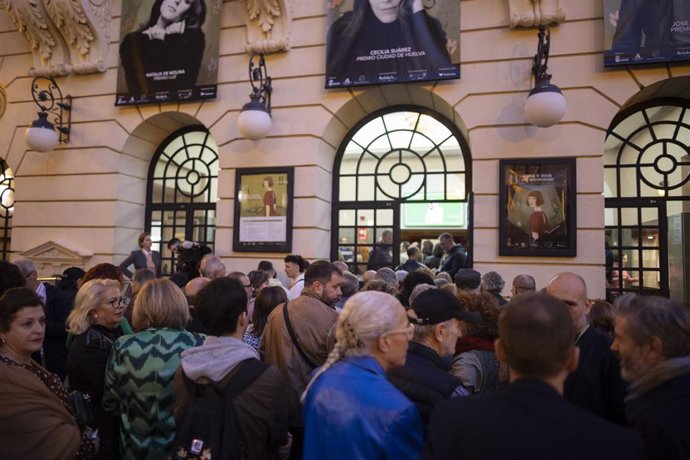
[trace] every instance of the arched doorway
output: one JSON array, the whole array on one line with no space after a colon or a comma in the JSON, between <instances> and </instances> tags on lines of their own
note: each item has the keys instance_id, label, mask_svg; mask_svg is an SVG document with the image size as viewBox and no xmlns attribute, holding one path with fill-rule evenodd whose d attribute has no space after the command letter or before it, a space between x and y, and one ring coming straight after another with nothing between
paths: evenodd
<instances>
[{"instance_id":1,"label":"arched doorway","mask_svg":"<svg viewBox=\"0 0 690 460\"><path fill-rule=\"evenodd\" d=\"M204 126L189 126L174 132L161 143L149 166L147 186L146 218L145 227L151 234L154 245L158 245L162 258L163 274L169 274L175 269L174 256L168 249L165 243L174 237L201 243L213 248L215 236L218 164L218 147Z\"/></svg>"},{"instance_id":2,"label":"arched doorway","mask_svg":"<svg viewBox=\"0 0 690 460\"><path fill-rule=\"evenodd\" d=\"M676 85L690 87L690 78L669 80L650 86L637 95L615 118L608 131L604 161L607 255L608 295L612 297L628 292L663 295L685 303L690 300L690 202L690 100L663 97L663 93L673 85L675 94L683 94Z\"/></svg>"},{"instance_id":3,"label":"arched doorway","mask_svg":"<svg viewBox=\"0 0 690 460\"><path fill-rule=\"evenodd\" d=\"M378 111L363 119L349 131L337 152L334 169L331 259L341 259L347 262L354 273L388 266L393 268L400 263L400 241L436 240L440 233L450 232L467 247L471 245L471 181L469 148L459 129L441 115L431 110L414 106L397 106ZM373 253L388 255L375 261L371 257Z\"/></svg>"}]
</instances>

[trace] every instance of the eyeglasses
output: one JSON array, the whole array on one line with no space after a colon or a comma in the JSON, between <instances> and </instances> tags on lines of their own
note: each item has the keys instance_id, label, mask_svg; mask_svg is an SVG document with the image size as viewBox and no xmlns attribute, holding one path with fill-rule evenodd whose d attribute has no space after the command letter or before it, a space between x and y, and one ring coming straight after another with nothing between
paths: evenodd
<instances>
[{"instance_id":1,"label":"eyeglasses","mask_svg":"<svg viewBox=\"0 0 690 460\"><path fill-rule=\"evenodd\" d=\"M392 330L392 331L387 332L383 335L404 334L405 334L408 340L410 340L413 338L415 329L415 325L413 323L409 323L406 327Z\"/></svg>"},{"instance_id":2,"label":"eyeglasses","mask_svg":"<svg viewBox=\"0 0 690 460\"><path fill-rule=\"evenodd\" d=\"M120 306L124 308L124 307L126 303L126 299L123 297L117 297L119 298L114 298L106 301L104 302L110 304L113 309L119 308L117 307Z\"/></svg>"}]
</instances>

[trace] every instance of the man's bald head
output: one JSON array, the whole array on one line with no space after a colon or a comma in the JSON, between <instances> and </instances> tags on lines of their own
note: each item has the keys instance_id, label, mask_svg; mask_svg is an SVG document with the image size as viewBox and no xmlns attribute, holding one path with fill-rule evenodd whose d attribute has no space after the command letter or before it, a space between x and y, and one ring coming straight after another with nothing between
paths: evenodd
<instances>
[{"instance_id":1,"label":"man's bald head","mask_svg":"<svg viewBox=\"0 0 690 460\"><path fill-rule=\"evenodd\" d=\"M564 272L558 274L551 279L545 288L546 293L564 302L569 306L577 331L579 332L587 326L589 310L591 305L587 296L587 289L586 284L583 278L575 273L568 272Z\"/></svg>"},{"instance_id":2,"label":"man's bald head","mask_svg":"<svg viewBox=\"0 0 690 460\"><path fill-rule=\"evenodd\" d=\"M185 285L184 291L189 305L193 305L195 304L198 292L208 284L211 280L205 277L195 277Z\"/></svg>"}]
</instances>

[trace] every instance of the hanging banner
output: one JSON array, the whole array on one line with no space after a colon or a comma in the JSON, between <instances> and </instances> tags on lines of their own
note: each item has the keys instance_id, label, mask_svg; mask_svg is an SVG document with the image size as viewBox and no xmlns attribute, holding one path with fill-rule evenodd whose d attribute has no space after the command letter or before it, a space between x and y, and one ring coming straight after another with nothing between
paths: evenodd
<instances>
[{"instance_id":1,"label":"hanging banner","mask_svg":"<svg viewBox=\"0 0 690 460\"><path fill-rule=\"evenodd\" d=\"M678 61L690 61L690 0L604 0L604 57L606 66L615 66L660 63Z\"/></svg>"},{"instance_id":2,"label":"hanging banner","mask_svg":"<svg viewBox=\"0 0 690 460\"><path fill-rule=\"evenodd\" d=\"M217 78L219 47L219 29L222 0L122 0L118 75L115 106L153 103L190 101L215 98L217 93Z\"/></svg>"},{"instance_id":3,"label":"hanging banner","mask_svg":"<svg viewBox=\"0 0 690 460\"><path fill-rule=\"evenodd\" d=\"M326 88L337 88L354 86L388 84L415 81L428 81L460 78L460 2L456 0L328 0L328 25L326 71Z\"/></svg>"}]
</instances>

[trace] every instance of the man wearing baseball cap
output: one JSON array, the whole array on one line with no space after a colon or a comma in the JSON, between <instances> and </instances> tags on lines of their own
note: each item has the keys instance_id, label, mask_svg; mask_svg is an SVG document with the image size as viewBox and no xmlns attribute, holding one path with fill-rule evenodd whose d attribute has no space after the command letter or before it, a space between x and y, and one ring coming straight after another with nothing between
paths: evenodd
<instances>
[{"instance_id":1,"label":"man wearing baseball cap","mask_svg":"<svg viewBox=\"0 0 690 460\"><path fill-rule=\"evenodd\" d=\"M409 345L405 366L391 370L388 375L390 381L410 399L419 409L425 431L432 411L437 402L457 396L464 396L468 394L458 378L449 373L451 361L443 358L453 355L457 339L462 335L461 322L475 323L480 321L479 316L464 309L457 298L447 291L434 288L430 288L417 296L407 313L411 323L415 325L413 338Z\"/></svg>"}]
</instances>

